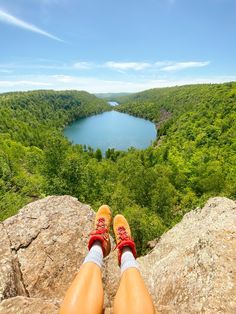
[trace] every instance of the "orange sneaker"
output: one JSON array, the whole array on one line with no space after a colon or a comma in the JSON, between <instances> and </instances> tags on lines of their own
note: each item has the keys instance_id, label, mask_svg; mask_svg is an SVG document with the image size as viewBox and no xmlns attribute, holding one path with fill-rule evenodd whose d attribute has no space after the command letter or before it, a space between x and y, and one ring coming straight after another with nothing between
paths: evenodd
<instances>
[{"instance_id":1,"label":"orange sneaker","mask_svg":"<svg viewBox=\"0 0 236 314\"><path fill-rule=\"evenodd\" d=\"M131 236L131 231L129 225L127 221L123 215L116 215L113 221L113 227L117 244L116 247L118 250L118 263L120 267L121 261L122 249L125 247L129 247L131 250L135 258L136 258L136 249L134 241Z\"/></svg>"},{"instance_id":2,"label":"orange sneaker","mask_svg":"<svg viewBox=\"0 0 236 314\"><path fill-rule=\"evenodd\" d=\"M110 253L111 247L109 233L111 223L112 219L112 214L110 208L106 205L102 205L96 214L95 221L95 227L94 231L91 232L88 245L88 249L90 250L92 246L95 241L100 241L101 243L103 252L103 256L105 257Z\"/></svg>"}]
</instances>

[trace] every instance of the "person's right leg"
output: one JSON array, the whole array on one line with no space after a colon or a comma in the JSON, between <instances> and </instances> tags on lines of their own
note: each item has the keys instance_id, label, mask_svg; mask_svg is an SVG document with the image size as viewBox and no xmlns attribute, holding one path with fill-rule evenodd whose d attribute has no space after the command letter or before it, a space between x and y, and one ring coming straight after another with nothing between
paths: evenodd
<instances>
[{"instance_id":1,"label":"person's right leg","mask_svg":"<svg viewBox=\"0 0 236 314\"><path fill-rule=\"evenodd\" d=\"M103 310L103 304L104 298L102 280L102 274L101 270L99 266L92 262L87 263L83 264L77 275L67 291L64 299L60 309L60 314L101 314Z\"/></svg>"},{"instance_id":2,"label":"person's right leg","mask_svg":"<svg viewBox=\"0 0 236 314\"><path fill-rule=\"evenodd\" d=\"M66 294L60 309L60 314L101 314L103 310L103 300L104 300L101 269L104 257L108 255L110 251L110 246L109 231L111 220L111 211L107 205L104 205L99 208L95 218L95 230L90 235L88 247L89 247L89 252L85 259L83 264L73 282L66 293Z\"/></svg>"},{"instance_id":3,"label":"person's right leg","mask_svg":"<svg viewBox=\"0 0 236 314\"><path fill-rule=\"evenodd\" d=\"M134 243L131 237L131 232L128 224L125 218L121 215L117 215L114 219L114 223L113 226L116 238L117 246L119 254L119 258L118 259L121 266L121 279L120 283L114 302L114 314L151 314L155 313L153 303L145 284L138 269L137 263L135 259L136 252Z\"/></svg>"}]
</instances>

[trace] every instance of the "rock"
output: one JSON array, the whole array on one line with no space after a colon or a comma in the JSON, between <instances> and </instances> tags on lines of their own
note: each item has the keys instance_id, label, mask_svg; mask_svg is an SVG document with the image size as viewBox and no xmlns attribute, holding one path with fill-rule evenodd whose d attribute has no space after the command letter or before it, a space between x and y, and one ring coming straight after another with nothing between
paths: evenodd
<instances>
[{"instance_id":1,"label":"rock","mask_svg":"<svg viewBox=\"0 0 236 314\"><path fill-rule=\"evenodd\" d=\"M11 245L7 232L3 224L0 224L0 237L1 241L0 252L0 301L10 297L20 295L26 295L21 279L21 273L19 267L18 262L14 254L12 254Z\"/></svg>"},{"instance_id":2,"label":"rock","mask_svg":"<svg viewBox=\"0 0 236 314\"><path fill-rule=\"evenodd\" d=\"M8 219L3 223L11 242L11 249L16 253L22 274L22 280L28 296L32 297L52 299L61 299L70 282L72 281L82 262L87 250L86 244L88 235L92 227L94 217L94 213L89 206L83 205L74 198L67 196L61 197L49 197L28 205L21 210L19 214Z\"/></svg>"},{"instance_id":3,"label":"rock","mask_svg":"<svg viewBox=\"0 0 236 314\"><path fill-rule=\"evenodd\" d=\"M214 198L209 200L204 208L192 211L185 215L182 221L169 231L163 235L154 250L146 256L139 259L141 271L151 294L160 313L236 313L236 203L226 198Z\"/></svg>"},{"instance_id":4,"label":"rock","mask_svg":"<svg viewBox=\"0 0 236 314\"><path fill-rule=\"evenodd\" d=\"M0 305L0 313L5 314L16 314L20 313L25 314L31 313L36 314L34 313L41 314L57 314L59 306L49 301L44 300L37 298L31 298L23 297L17 296L19 297L16 297L4 300Z\"/></svg>"},{"instance_id":5,"label":"rock","mask_svg":"<svg viewBox=\"0 0 236 314\"><path fill-rule=\"evenodd\" d=\"M0 314L16 313L20 314L35 313L57 313L62 299L68 287L78 271L87 252L87 242L89 233L93 227L94 212L90 207L69 196L52 196L27 205L16 215L4 221L0 226L1 245L0 250L0 300ZM204 208L195 210L185 215L183 220L160 238L150 254L138 259L142 274L155 303L160 313L236 313L236 307L236 215L236 203L226 198L214 198L209 200ZM103 280L105 292L105 301L106 313L112 313L112 301L118 288L120 271L117 262L116 252L112 252L106 259L103 268Z\"/></svg>"},{"instance_id":6,"label":"rock","mask_svg":"<svg viewBox=\"0 0 236 314\"><path fill-rule=\"evenodd\" d=\"M152 240L147 243L147 247L150 249L151 249L155 248L160 238L155 238L157 239Z\"/></svg>"},{"instance_id":7,"label":"rock","mask_svg":"<svg viewBox=\"0 0 236 314\"><path fill-rule=\"evenodd\" d=\"M13 307L17 301L17 307L22 300L29 302L33 298L32 306L36 306L33 297L37 300L43 300L60 303L68 287L77 273L88 251L87 248L88 236L93 227L95 214L93 210L87 205L81 203L75 198L68 196L52 196L29 204L20 210L18 214L4 221L0 226L0 234L3 245L0 250L0 292L1 300L10 298L21 295L28 297L28 299L12 299ZM118 279L119 269L116 262L116 253L112 252L106 260L104 267L104 285L108 288L105 294L106 306L111 306L115 289L119 283L112 278L107 279L106 272L107 267L117 272ZM26 313L18 311L19 314Z\"/></svg>"}]
</instances>

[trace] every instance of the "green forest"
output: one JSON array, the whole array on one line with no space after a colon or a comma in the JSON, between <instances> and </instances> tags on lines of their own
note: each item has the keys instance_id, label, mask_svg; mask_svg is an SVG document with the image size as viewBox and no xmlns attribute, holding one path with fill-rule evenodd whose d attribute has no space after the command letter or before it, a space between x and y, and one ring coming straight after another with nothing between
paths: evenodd
<instances>
[{"instance_id":1,"label":"green forest","mask_svg":"<svg viewBox=\"0 0 236 314\"><path fill-rule=\"evenodd\" d=\"M115 98L120 105L114 108L107 104L107 100L98 98L86 92L74 91L47 91L19 92L0 94L0 219L3 220L16 213L23 205L48 195L57 195L68 194L76 197L82 202L90 204L95 210L103 203L110 205L114 214L123 213L129 220L138 249L138 254L144 254L147 250L147 242L159 236L179 221L186 212L202 205L211 196L225 196L236 199L236 83L226 83L224 84L210 84L154 89L135 94L131 94ZM144 150L130 149L126 152L109 149L103 157L99 149L95 151L90 147L72 144L64 137L62 132L65 126L76 119L114 109L153 121L157 125L158 135L153 145Z\"/></svg>"}]
</instances>

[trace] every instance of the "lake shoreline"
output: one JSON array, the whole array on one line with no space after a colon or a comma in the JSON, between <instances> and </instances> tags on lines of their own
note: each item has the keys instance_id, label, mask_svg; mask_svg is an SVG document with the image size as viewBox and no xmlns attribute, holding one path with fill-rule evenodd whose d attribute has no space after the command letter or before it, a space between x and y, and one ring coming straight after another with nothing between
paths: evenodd
<instances>
[{"instance_id":1,"label":"lake shoreline","mask_svg":"<svg viewBox=\"0 0 236 314\"><path fill-rule=\"evenodd\" d=\"M137 117L126 113L122 113L114 109L99 114L81 118L69 124L63 131L64 136L66 137L74 144L84 145L89 146L96 150L96 149L100 148L103 153L109 149L121 150L126 151L131 147L138 149L144 149L152 145L153 141L155 141L157 137L157 132L156 125L148 120Z\"/></svg>"}]
</instances>

